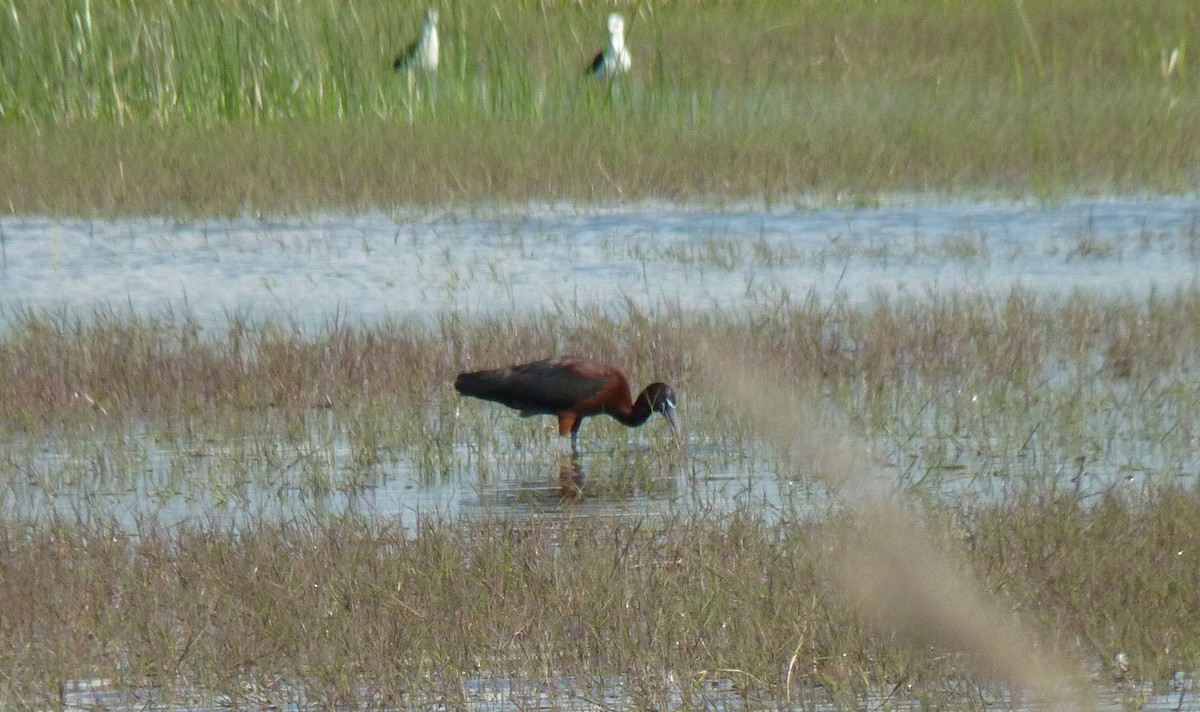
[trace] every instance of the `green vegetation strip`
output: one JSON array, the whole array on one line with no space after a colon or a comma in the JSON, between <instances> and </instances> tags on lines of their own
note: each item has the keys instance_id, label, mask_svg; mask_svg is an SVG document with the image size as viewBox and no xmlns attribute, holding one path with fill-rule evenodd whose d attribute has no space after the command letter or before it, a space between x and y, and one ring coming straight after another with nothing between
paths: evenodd
<instances>
[{"instance_id":1,"label":"green vegetation strip","mask_svg":"<svg viewBox=\"0 0 1200 712\"><path fill-rule=\"evenodd\" d=\"M442 61L437 77L406 78L390 69L396 52L416 35L424 8L379 0L359 3L117 2L11 0L0 14L0 63L0 209L17 213L229 214L250 211L340 210L503 200L587 201L638 198L787 201L800 197L870 199L882 192L915 191L1018 195L1192 190L1200 157L1200 94L1188 40L1199 18L1191 0L1138 3L1080 0L1053 2L843 3L839 2L645 3L624 6L634 70L614 85L585 79L582 68L604 41L604 8L579 4L460 3L441 11Z\"/></svg>"}]
</instances>

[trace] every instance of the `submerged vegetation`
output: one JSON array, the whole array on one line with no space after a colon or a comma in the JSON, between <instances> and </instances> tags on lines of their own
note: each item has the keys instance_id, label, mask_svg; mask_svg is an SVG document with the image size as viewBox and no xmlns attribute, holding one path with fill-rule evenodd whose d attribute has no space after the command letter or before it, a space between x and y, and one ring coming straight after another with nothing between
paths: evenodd
<instances>
[{"instance_id":1,"label":"submerged vegetation","mask_svg":"<svg viewBox=\"0 0 1200 712\"><path fill-rule=\"evenodd\" d=\"M188 214L361 208L501 200L587 201L638 198L786 201L798 195L861 199L893 191L1044 193L1187 190L1197 179L1199 91L1187 38L1200 19L1191 0L1130 4L1121 2L989 3L836 2L648 3L616 7L627 15L632 71L613 84L586 80L583 67L606 38L602 25L609 8L575 4L451 3L441 11L442 58L436 77L407 77L392 70L394 54L417 34L424 6L397 3L104 2L77 0L58 5L14 0L0 14L0 46L8 47L0 76L0 171L11 177L0 191L0 203L7 212Z\"/></svg>"}]
</instances>

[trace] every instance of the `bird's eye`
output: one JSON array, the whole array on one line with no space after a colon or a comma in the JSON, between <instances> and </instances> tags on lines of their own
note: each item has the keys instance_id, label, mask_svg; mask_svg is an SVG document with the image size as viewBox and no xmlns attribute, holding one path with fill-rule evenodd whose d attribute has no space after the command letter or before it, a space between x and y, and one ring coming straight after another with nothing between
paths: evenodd
<instances>
[{"instance_id":1,"label":"bird's eye","mask_svg":"<svg viewBox=\"0 0 1200 712\"><path fill-rule=\"evenodd\" d=\"M676 406L675 402L673 398L668 397L665 401L664 404L667 408L674 409Z\"/></svg>"}]
</instances>

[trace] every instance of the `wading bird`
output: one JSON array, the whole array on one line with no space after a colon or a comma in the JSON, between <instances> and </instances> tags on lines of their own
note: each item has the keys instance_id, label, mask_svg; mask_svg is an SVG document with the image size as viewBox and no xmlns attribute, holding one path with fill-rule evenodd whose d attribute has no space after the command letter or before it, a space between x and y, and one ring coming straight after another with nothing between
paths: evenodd
<instances>
[{"instance_id":1,"label":"wading bird","mask_svg":"<svg viewBox=\"0 0 1200 712\"><path fill-rule=\"evenodd\" d=\"M588 70L590 75L602 78L611 78L628 71L631 65L631 58L624 41L624 18L618 13L613 13L608 16L607 27L611 37L607 48L595 56Z\"/></svg>"},{"instance_id":2,"label":"wading bird","mask_svg":"<svg viewBox=\"0 0 1200 712\"><path fill-rule=\"evenodd\" d=\"M640 426L656 411L665 416L678 440L678 426L675 415L676 395L670 386L662 382L651 383L633 400L628 379L620 370L612 366L587 359L563 357L543 360L507 368L486 370L458 374L454 386L461 394L503 404L519 411L522 417L537 415L554 415L558 418L560 450L566 454L570 435L570 452L578 452L578 434L583 418L606 413L630 428Z\"/></svg>"},{"instance_id":3,"label":"wading bird","mask_svg":"<svg viewBox=\"0 0 1200 712\"><path fill-rule=\"evenodd\" d=\"M394 69L398 72L407 72L418 71L432 74L436 72L438 66L439 50L437 27L438 14L435 9L429 8L426 13L420 38L414 42L395 60Z\"/></svg>"}]
</instances>

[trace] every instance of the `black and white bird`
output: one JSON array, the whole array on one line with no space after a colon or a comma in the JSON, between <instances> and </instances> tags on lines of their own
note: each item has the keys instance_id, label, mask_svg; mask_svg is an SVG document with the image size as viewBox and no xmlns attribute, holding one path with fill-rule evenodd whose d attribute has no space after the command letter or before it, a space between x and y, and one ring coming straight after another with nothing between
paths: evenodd
<instances>
[{"instance_id":1,"label":"black and white bird","mask_svg":"<svg viewBox=\"0 0 1200 712\"><path fill-rule=\"evenodd\" d=\"M436 73L439 57L439 45L437 29L438 12L430 7L426 13L420 38L414 42L395 60L394 69L398 72L422 72L431 74Z\"/></svg>"},{"instance_id":2,"label":"black and white bird","mask_svg":"<svg viewBox=\"0 0 1200 712\"><path fill-rule=\"evenodd\" d=\"M610 34L609 46L596 55L587 72L593 76L603 78L611 78L628 71L631 65L631 57L625 45L624 34L624 18L618 13L611 13L607 20L607 27Z\"/></svg>"}]
</instances>

